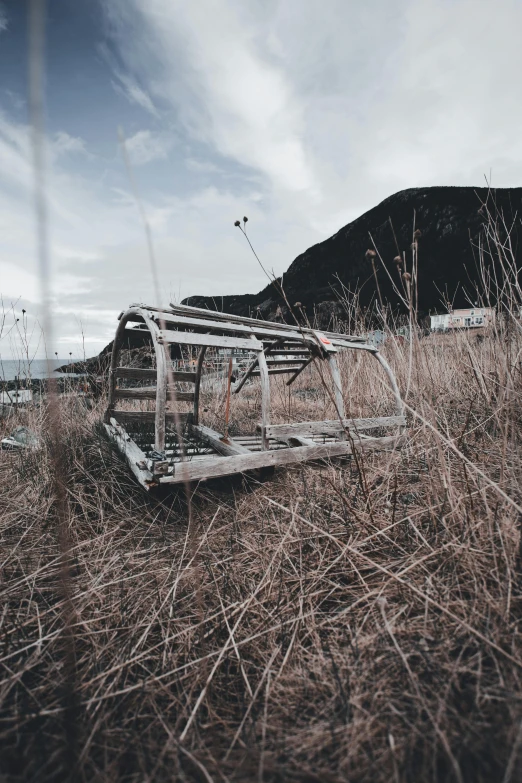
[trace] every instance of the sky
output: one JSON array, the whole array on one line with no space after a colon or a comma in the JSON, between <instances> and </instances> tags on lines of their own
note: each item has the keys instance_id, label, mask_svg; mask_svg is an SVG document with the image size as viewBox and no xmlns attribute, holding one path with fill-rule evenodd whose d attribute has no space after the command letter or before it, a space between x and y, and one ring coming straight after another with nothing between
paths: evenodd
<instances>
[{"instance_id":1,"label":"sky","mask_svg":"<svg viewBox=\"0 0 522 783\"><path fill-rule=\"evenodd\" d=\"M62 357L96 355L113 336L118 313L132 303L167 304L191 295L224 295L256 292L268 283L233 221L247 215L249 235L265 267L281 275L295 257L400 189L436 185L459 185L509 187L522 185L522 104L520 97L522 3L517 0L270 0L47 0L45 71L45 150L54 343L46 349ZM28 343L33 356L42 357L41 312L28 101L28 0L0 0L0 287L4 317L0 310L0 358L18 357ZM157 302L140 206L150 226L161 291ZM25 328L10 329L15 316Z\"/></svg>"}]
</instances>

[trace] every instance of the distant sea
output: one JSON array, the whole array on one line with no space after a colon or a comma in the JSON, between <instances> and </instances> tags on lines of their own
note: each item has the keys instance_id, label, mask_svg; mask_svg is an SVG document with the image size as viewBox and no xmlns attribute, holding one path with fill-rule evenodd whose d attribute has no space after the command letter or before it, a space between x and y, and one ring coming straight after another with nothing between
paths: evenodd
<instances>
[{"instance_id":1,"label":"distant sea","mask_svg":"<svg viewBox=\"0 0 522 783\"><path fill-rule=\"evenodd\" d=\"M52 372L49 376L47 360L35 360L28 363L21 360L0 360L0 381L14 380L18 376L21 380L30 377L33 379L43 379L51 376L56 377L65 377L64 374L56 372L55 368L68 364L68 359L59 359L49 360L49 364ZM73 375L67 374L70 378Z\"/></svg>"}]
</instances>

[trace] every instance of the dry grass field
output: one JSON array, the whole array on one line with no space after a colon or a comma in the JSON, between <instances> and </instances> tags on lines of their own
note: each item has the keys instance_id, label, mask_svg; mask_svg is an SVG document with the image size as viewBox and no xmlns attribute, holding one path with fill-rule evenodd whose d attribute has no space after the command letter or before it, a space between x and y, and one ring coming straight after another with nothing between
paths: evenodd
<instances>
[{"instance_id":1,"label":"dry grass field","mask_svg":"<svg viewBox=\"0 0 522 783\"><path fill-rule=\"evenodd\" d=\"M510 318L485 335L452 334L397 344L390 340L383 350L395 371L407 405L408 439L405 448L335 463L294 466L261 483L239 478L194 486L189 509L183 489L155 499L141 492L102 432L103 398L90 409L74 395L61 401L62 435L59 460L54 459L43 408L1 422L6 432L19 422L29 424L46 440L43 449L21 453L0 452L1 583L0 626L0 780L6 781L313 781L507 783L522 778L522 612L521 381L522 329ZM343 363L347 410L351 416L389 414L391 399L377 362L348 355ZM310 369L288 390L281 378L272 379L273 422L325 418L333 413L319 378ZM258 416L258 398L254 385L233 400L231 419L237 432L251 432ZM223 429L223 393L216 388L202 399L207 424ZM64 532L57 517L53 477L57 465L65 472Z\"/></svg>"}]
</instances>

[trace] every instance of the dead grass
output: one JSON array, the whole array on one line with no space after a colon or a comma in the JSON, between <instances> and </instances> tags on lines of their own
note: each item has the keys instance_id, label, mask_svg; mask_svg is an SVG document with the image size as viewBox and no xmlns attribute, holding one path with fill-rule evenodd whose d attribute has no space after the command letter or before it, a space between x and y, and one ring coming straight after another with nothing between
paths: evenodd
<instances>
[{"instance_id":1,"label":"dead grass","mask_svg":"<svg viewBox=\"0 0 522 783\"><path fill-rule=\"evenodd\" d=\"M194 526L188 531L183 492L156 501L142 494L98 428L103 402L90 411L74 396L63 403L66 460L75 661L74 687L64 688L65 633L50 463L47 450L24 454L0 453L0 498L2 558L0 733L2 780L168 781L174 780L287 781L516 781L522 775L522 642L519 630L522 605L520 411L520 330L500 327L482 340L461 335L416 340L413 346L388 344L386 350L410 409L409 445L400 452L365 456L363 463L292 467L263 484L238 480L200 486L193 498ZM388 413L390 402L378 364L349 357L344 365L349 414ZM274 379L274 421L325 418L331 404L312 374L304 374L289 398L282 379ZM233 399L232 417L244 432L258 419L255 391ZM223 396L217 391L203 399L209 423L219 426ZM43 411L18 416L46 436Z\"/></svg>"}]
</instances>

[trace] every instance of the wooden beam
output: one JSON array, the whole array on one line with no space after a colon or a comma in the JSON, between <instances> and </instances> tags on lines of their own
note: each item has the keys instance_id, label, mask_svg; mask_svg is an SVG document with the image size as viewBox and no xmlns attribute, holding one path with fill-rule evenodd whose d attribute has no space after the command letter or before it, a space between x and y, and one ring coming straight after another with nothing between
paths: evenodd
<instances>
[{"instance_id":1,"label":"wooden beam","mask_svg":"<svg viewBox=\"0 0 522 783\"><path fill-rule=\"evenodd\" d=\"M289 380L288 380L286 385L290 386L303 371L307 367L308 367L315 357L312 355L294 374Z\"/></svg>"},{"instance_id":2,"label":"wooden beam","mask_svg":"<svg viewBox=\"0 0 522 783\"><path fill-rule=\"evenodd\" d=\"M254 372L259 363L259 353L258 356L253 360L245 373L241 379L238 385L234 390L235 394L239 393L243 387L249 377L253 375L258 375L260 373ZM275 352L285 340L277 340L271 345L265 347L264 351L265 357Z\"/></svg>"},{"instance_id":3,"label":"wooden beam","mask_svg":"<svg viewBox=\"0 0 522 783\"><path fill-rule=\"evenodd\" d=\"M212 319L176 314L170 314L164 313L154 313L154 318L161 322L177 324L191 328L205 329L218 332L221 331L236 333L243 335L259 336L269 338L278 337L287 338L291 335L279 328L281 325L275 322L272 326L266 327L263 323L258 321L256 325L250 325L242 322L242 318L239 322L232 322L227 319ZM306 335L304 339L298 329L294 328L296 338L302 344L309 341L315 344L315 340L310 335Z\"/></svg>"},{"instance_id":4,"label":"wooden beam","mask_svg":"<svg viewBox=\"0 0 522 783\"><path fill-rule=\"evenodd\" d=\"M268 375L279 374L287 374L295 372L295 367L283 367L275 368L272 367L268 368ZM254 371L251 373L251 377L260 377L260 371Z\"/></svg>"},{"instance_id":5,"label":"wooden beam","mask_svg":"<svg viewBox=\"0 0 522 783\"><path fill-rule=\"evenodd\" d=\"M336 356L334 353L328 353L327 358L334 386L334 397L337 410L336 412L340 419L345 419L345 410L342 389L342 383L338 364Z\"/></svg>"},{"instance_id":6,"label":"wooden beam","mask_svg":"<svg viewBox=\"0 0 522 783\"><path fill-rule=\"evenodd\" d=\"M356 435L356 432L380 427L403 426L406 424L404 416L390 416L384 417L360 419L344 419L341 426L340 420L330 420L292 423L290 424L272 425L267 428L267 435L272 438L299 436L306 437L316 434L340 433L344 428Z\"/></svg>"},{"instance_id":7,"label":"wooden beam","mask_svg":"<svg viewBox=\"0 0 522 783\"><path fill-rule=\"evenodd\" d=\"M151 388L136 388L116 389L114 393L115 399L134 399L138 400L153 399L155 400L157 391L155 386ZM176 402L183 401L193 402L195 397L194 392L182 392L171 388L167 390L167 399L175 400Z\"/></svg>"},{"instance_id":8,"label":"wooden beam","mask_svg":"<svg viewBox=\"0 0 522 783\"><path fill-rule=\"evenodd\" d=\"M146 456L114 418L111 417L110 424L103 424L110 439L115 443L121 453L126 459L131 470L141 484L146 490L150 490L150 484L154 484L154 478L151 472L146 468Z\"/></svg>"},{"instance_id":9,"label":"wooden beam","mask_svg":"<svg viewBox=\"0 0 522 783\"><path fill-rule=\"evenodd\" d=\"M239 338L228 336L222 336L210 334L204 334L172 331L168 330L160 330L157 340L161 344L178 344L195 345L211 347L234 348L251 351L259 351L263 349L263 344L255 338L251 339Z\"/></svg>"},{"instance_id":10,"label":"wooden beam","mask_svg":"<svg viewBox=\"0 0 522 783\"><path fill-rule=\"evenodd\" d=\"M223 435L205 426L199 425L192 425L190 428L191 435L198 437L205 443L209 444L219 453L225 456L232 456L244 454L251 454L250 450L230 438L224 439Z\"/></svg>"},{"instance_id":11,"label":"wooden beam","mask_svg":"<svg viewBox=\"0 0 522 783\"><path fill-rule=\"evenodd\" d=\"M196 464L189 462L176 464L172 476L163 477L159 479L160 483L179 483L185 481L194 481L246 472L268 466L286 465L306 461L327 459L352 454L353 450L352 444L348 441L340 443L315 445L292 448L283 448L278 450L255 452L216 459L202 460ZM405 436L390 436L392 437L363 440L354 447L359 451L368 451L378 449L384 449L401 445Z\"/></svg>"},{"instance_id":12,"label":"wooden beam","mask_svg":"<svg viewBox=\"0 0 522 783\"><path fill-rule=\"evenodd\" d=\"M158 370L151 368L117 367L114 371L114 375L119 378L126 378L138 380L156 380Z\"/></svg>"},{"instance_id":13,"label":"wooden beam","mask_svg":"<svg viewBox=\"0 0 522 783\"><path fill-rule=\"evenodd\" d=\"M270 422L270 382L269 373L267 365L265 353L261 351L258 355L258 361L261 389L261 427L262 449L269 450L269 438L267 434L267 428Z\"/></svg>"},{"instance_id":14,"label":"wooden beam","mask_svg":"<svg viewBox=\"0 0 522 783\"><path fill-rule=\"evenodd\" d=\"M195 424L199 424L199 405L202 375L206 351L207 350L206 346L201 347L199 352L196 373L194 393L193 420Z\"/></svg>"},{"instance_id":15,"label":"wooden beam","mask_svg":"<svg viewBox=\"0 0 522 783\"><path fill-rule=\"evenodd\" d=\"M296 435L294 435L288 438L281 438L281 440L291 447L302 446L313 446L322 445L317 443L311 439L303 437Z\"/></svg>"},{"instance_id":16,"label":"wooden beam","mask_svg":"<svg viewBox=\"0 0 522 783\"><path fill-rule=\"evenodd\" d=\"M248 317L233 315L187 305L175 305L171 303L172 313L184 314L202 317L214 321L219 322L223 320L230 322L252 325L253 328L265 328L272 333L276 330L283 331L286 337L291 338L296 332L298 336L302 334L312 335L313 331L311 328L288 324L282 324ZM338 333L328 332L322 332L329 338L340 338L344 341L348 341L361 343L365 343L365 338L360 336L342 335ZM156 308L146 308L152 310L156 310Z\"/></svg>"},{"instance_id":17,"label":"wooden beam","mask_svg":"<svg viewBox=\"0 0 522 783\"><path fill-rule=\"evenodd\" d=\"M296 365L301 365L305 360L304 358L294 359L289 359L282 357L275 359L267 359L267 364L269 368L273 366L290 365L294 365L294 370Z\"/></svg>"},{"instance_id":18,"label":"wooden beam","mask_svg":"<svg viewBox=\"0 0 522 783\"><path fill-rule=\"evenodd\" d=\"M119 421L135 424L142 424L155 422L156 416L155 411L140 411L118 410L112 410L111 415ZM184 412L180 412L177 414L182 424L192 420L192 412L188 413ZM165 415L166 420L171 423L175 423L175 413L171 411L167 411Z\"/></svg>"},{"instance_id":19,"label":"wooden beam","mask_svg":"<svg viewBox=\"0 0 522 783\"><path fill-rule=\"evenodd\" d=\"M152 368L146 368L118 367L115 371L115 376L121 378L126 378L138 380L156 380L157 376L157 370ZM173 381L180 382L195 383L196 379L196 372L173 371L168 373L168 377L173 379Z\"/></svg>"}]
</instances>

